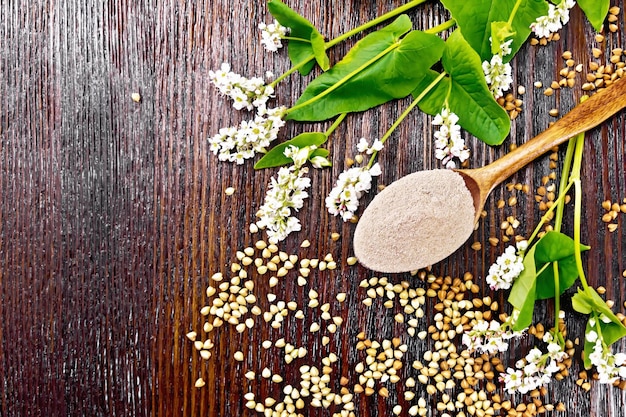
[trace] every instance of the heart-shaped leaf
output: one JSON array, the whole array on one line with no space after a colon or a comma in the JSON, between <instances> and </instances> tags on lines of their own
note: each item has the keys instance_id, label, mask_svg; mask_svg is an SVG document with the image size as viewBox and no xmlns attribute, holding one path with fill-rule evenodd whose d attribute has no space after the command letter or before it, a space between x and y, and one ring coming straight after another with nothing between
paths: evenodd
<instances>
[{"instance_id":1,"label":"heart-shaped leaf","mask_svg":"<svg viewBox=\"0 0 626 417\"><path fill-rule=\"evenodd\" d=\"M412 25L410 19L405 15L401 15L393 23L382 29L368 35L356 44L341 61L337 63L327 72L319 76L309 84L294 106L292 111L288 111L287 119L303 121L314 121L325 120L342 113L363 111L391 100L401 98L410 94L429 68L440 59L443 48L443 41L437 36L418 31L409 31ZM316 99L320 94L325 96Z\"/></svg>"},{"instance_id":2,"label":"heart-shaped leaf","mask_svg":"<svg viewBox=\"0 0 626 417\"><path fill-rule=\"evenodd\" d=\"M459 125L472 134L489 145L497 145L503 142L510 130L510 121L506 112L495 100L486 83L480 59L464 38L461 31L457 29L447 40L442 60L443 66L449 77L444 78L419 104L420 109L428 114L435 115L439 113L447 100L448 108L459 117ZM433 71L429 71L412 94L417 97L440 75Z\"/></svg>"},{"instance_id":3,"label":"heart-shaped leaf","mask_svg":"<svg viewBox=\"0 0 626 417\"><path fill-rule=\"evenodd\" d=\"M575 282L579 275L575 259L575 247L573 239L566 235L555 231L549 231L536 243L535 260L536 265L540 268L549 263L558 262L559 289L561 294L571 287ZM537 278L537 299L548 299L555 297L555 285L554 268L549 265ZM589 246L581 245L583 251L588 250Z\"/></svg>"}]
</instances>

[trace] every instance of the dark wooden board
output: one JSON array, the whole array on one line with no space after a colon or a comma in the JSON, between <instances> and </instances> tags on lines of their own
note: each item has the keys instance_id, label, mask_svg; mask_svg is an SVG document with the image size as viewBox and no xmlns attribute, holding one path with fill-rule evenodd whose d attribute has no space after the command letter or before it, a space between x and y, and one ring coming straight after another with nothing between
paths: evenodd
<instances>
[{"instance_id":1,"label":"dark wooden board","mask_svg":"<svg viewBox=\"0 0 626 417\"><path fill-rule=\"evenodd\" d=\"M116 0L107 2L17 0L0 2L0 416L236 416L257 414L246 409L243 396L249 389L261 395L278 395L280 388L261 380L250 384L243 376L247 369L282 369L286 381L296 381L297 367L284 365L278 350L264 351L259 343L280 333L261 326L241 334L229 326L212 333L216 346L210 361L201 360L185 333L202 328L201 308L206 302L205 289L213 272L226 271L237 251L259 239L247 233L274 170L255 172L250 163L240 166L221 163L209 152L207 139L221 127L237 124L242 119L208 82L208 71L227 61L242 75L262 75L267 69L279 74L289 67L284 51L272 56L261 49L257 23L270 21L263 2L232 1ZM281 245L286 251L316 258L332 252L341 267L320 275L304 289L289 281L270 291L306 304L308 288L316 288L323 300L330 302L339 291L348 292L347 301L335 311L345 319L330 347L342 358L335 373L355 380L356 334L363 330L376 340L401 335L411 347L407 358L417 358L427 342L409 338L393 320L394 313L377 304L368 309L359 302L365 297L359 281L377 275L360 267L346 267L354 224L344 223L326 213L323 200L360 138L380 137L410 101L404 99L367 113L349 116L332 137L330 147L334 168L312 173L312 195L299 214L304 229ZM626 235L621 214L616 232L607 233L600 201L626 198L624 112L588 134L584 173L585 241L594 248L585 256L589 282L606 287L606 294L623 313ZM564 50L571 50L586 72L595 34L576 8L560 40L543 47L524 46L514 63L515 85L525 85L523 112L513 123L511 137L502 147L490 148L470 137L471 166L482 166L546 128L553 118L547 114L552 107L567 111L582 93L578 85L547 98L532 83L558 80ZM480 278L506 245L472 251L470 244L499 234L500 221L512 214L522 221L520 233L529 233L539 216L532 194L519 196L519 205L498 210L495 201L511 195L502 185L487 203L488 216L464 247L432 270L435 274L461 276L467 271ZM383 172L377 183L386 184L410 172L438 166L433 157L431 118L417 111L399 127L381 157ZM384 2L288 1L330 38L404 3L399 0ZM567 380L550 387L549 402L563 401L568 411L561 415L623 416L626 397L623 391L594 384L589 394L575 385L578 362ZM301 324L282 329L293 344L308 346L312 362L330 351ZM400 383L387 401L377 396L357 399L358 416L388 415L403 389ZM429 2L410 12L416 27L427 28L445 20L445 11L438 3ZM536 186L550 171L547 155L516 175L512 181ZM278 102L291 104L309 78L294 77L278 88ZM598 46L607 52L624 44L624 11L619 14L620 31ZM328 124L289 125L280 134L285 139L305 130L324 129ZM585 325L580 315L568 315L569 333L580 335ZM331 50L331 61L343 56L354 39ZM266 307L267 283L258 282L257 292ZM421 285L415 277L400 275L389 279ZM553 317L551 306L540 306L537 317ZM232 359L236 349L246 352L246 362L238 363ZM307 407L305 415L331 415L329 411ZM193 386L200 375L208 382L201 390ZM313 243L306 251L298 248L304 238ZM228 185L237 188L233 197L223 194ZM337 243L329 239L332 231L342 234ZM141 94L140 103L130 99L133 92ZM365 205L374 195L370 192L361 202ZM403 376L412 374L408 361ZM504 305L504 294L493 294ZM316 319L312 312L303 323Z\"/></svg>"}]
</instances>

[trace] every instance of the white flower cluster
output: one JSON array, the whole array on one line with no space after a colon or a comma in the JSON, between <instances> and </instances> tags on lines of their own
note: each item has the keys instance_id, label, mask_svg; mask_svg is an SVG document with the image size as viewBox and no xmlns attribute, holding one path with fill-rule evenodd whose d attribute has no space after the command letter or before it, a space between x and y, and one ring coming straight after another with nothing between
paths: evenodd
<instances>
[{"instance_id":1,"label":"white flower cluster","mask_svg":"<svg viewBox=\"0 0 626 417\"><path fill-rule=\"evenodd\" d=\"M492 290L509 289L516 278L520 275L524 268L523 261L523 257L522 253L527 249L527 241L521 241L517 243L517 247L511 245L506 248L504 253L498 257L495 263L490 266L486 280Z\"/></svg>"},{"instance_id":2,"label":"white flower cluster","mask_svg":"<svg viewBox=\"0 0 626 417\"><path fill-rule=\"evenodd\" d=\"M503 62L503 58L511 53L511 47L512 39L501 43L498 54L493 55L489 63L487 60L482 63L482 67L484 72L486 81L494 97L499 97L503 95L503 91L508 90L513 82L511 64Z\"/></svg>"},{"instance_id":3,"label":"white flower cluster","mask_svg":"<svg viewBox=\"0 0 626 417\"><path fill-rule=\"evenodd\" d=\"M242 121L238 127L221 128L218 133L209 139L209 148L214 154L218 155L220 161L236 162L238 164L243 164L245 160L254 157L256 153L264 153L272 141L276 139L280 128L285 124L283 117L285 110L284 106L273 109L260 109L254 120Z\"/></svg>"},{"instance_id":4,"label":"white flower cluster","mask_svg":"<svg viewBox=\"0 0 626 417\"><path fill-rule=\"evenodd\" d=\"M514 331L510 330L509 321L502 324L495 320L487 321L483 320L479 320L470 331L463 334L462 341L470 351L477 351L481 353L493 354L499 352L504 352L508 350L509 346L508 340L523 335L524 331Z\"/></svg>"},{"instance_id":5,"label":"white flower cluster","mask_svg":"<svg viewBox=\"0 0 626 417\"><path fill-rule=\"evenodd\" d=\"M348 221L353 218L356 211L359 205L359 200L364 193L369 191L371 187L372 178L381 174L380 164L376 163L369 168L366 166L350 168L339 175L337 182L334 187L326 198L325 203L329 213L335 216L340 215L344 221ZM382 143L376 139L370 148L366 140L362 138L359 142L358 148L359 152L366 152L370 154L383 148Z\"/></svg>"},{"instance_id":6,"label":"white flower cluster","mask_svg":"<svg viewBox=\"0 0 626 417\"><path fill-rule=\"evenodd\" d=\"M619 379L626 380L626 353L619 353L613 354L608 347L604 347L601 339L596 332L592 330L586 334L586 340L592 343L595 343L593 351L589 356L591 363L595 366L598 373L599 383L612 384ZM590 321L591 327L595 327L595 320L591 317Z\"/></svg>"},{"instance_id":7,"label":"white flower cluster","mask_svg":"<svg viewBox=\"0 0 626 417\"><path fill-rule=\"evenodd\" d=\"M285 151L285 156L294 160L294 165L280 168L276 178L272 177L270 185L265 197L264 203L255 215L260 219L255 224L261 229L266 229L267 236L273 241L282 241L292 232L301 230L301 225L298 219L292 215L292 210L297 211L302 207L308 194L305 190L311 186L311 180L305 176L309 169L302 166L306 161L311 149L308 147L300 149L291 145ZM305 152L307 157L302 157Z\"/></svg>"},{"instance_id":8,"label":"white flower cluster","mask_svg":"<svg viewBox=\"0 0 626 417\"><path fill-rule=\"evenodd\" d=\"M444 107L439 114L436 115L432 122L433 125L440 126L439 130L434 133L435 139L435 157L440 160L447 168L451 169L456 168L457 165L453 158L458 158L461 163L469 158L469 149L465 146L465 142L461 135L461 128L457 123L459 119L457 115L449 110L448 108Z\"/></svg>"},{"instance_id":9,"label":"white flower cluster","mask_svg":"<svg viewBox=\"0 0 626 417\"><path fill-rule=\"evenodd\" d=\"M546 333L543 340L548 343L547 348L547 353L544 354L540 349L536 348L531 349L524 359L520 360L516 363L516 369L508 368L506 373L502 376L502 380L505 384L505 388L511 393L518 392L524 394L546 385L551 381L552 375L560 370L559 363L568 358L568 355L563 349L560 344L553 341L553 337L551 333Z\"/></svg>"},{"instance_id":10,"label":"white flower cluster","mask_svg":"<svg viewBox=\"0 0 626 417\"><path fill-rule=\"evenodd\" d=\"M370 155L383 149L383 144L379 139L375 139L372 145L370 146L368 142L365 138L361 138L358 143L357 146L357 151L361 153L365 153L368 155Z\"/></svg>"},{"instance_id":11,"label":"white flower cluster","mask_svg":"<svg viewBox=\"0 0 626 417\"><path fill-rule=\"evenodd\" d=\"M266 106L268 99L274 95L274 88L270 85L266 85L264 80L259 77L246 78L231 71L229 63L222 63L221 68L216 71L209 71L209 79L218 89L223 94L229 97L233 100L233 106L236 110L240 110L244 109L251 110L255 108L262 109Z\"/></svg>"},{"instance_id":12,"label":"white flower cluster","mask_svg":"<svg viewBox=\"0 0 626 417\"><path fill-rule=\"evenodd\" d=\"M548 38L551 34L560 30L562 26L568 23L569 19L569 11L576 4L575 0L563 0L557 5L550 3L548 13L546 16L542 16L536 19L536 21L531 24L530 28L538 38Z\"/></svg>"},{"instance_id":13,"label":"white flower cluster","mask_svg":"<svg viewBox=\"0 0 626 417\"><path fill-rule=\"evenodd\" d=\"M270 52L275 52L283 46L281 40L287 33L288 28L285 27L275 20L274 19L274 23L270 24L261 23L257 26L261 31L261 35L262 37L261 42L265 49Z\"/></svg>"}]
</instances>

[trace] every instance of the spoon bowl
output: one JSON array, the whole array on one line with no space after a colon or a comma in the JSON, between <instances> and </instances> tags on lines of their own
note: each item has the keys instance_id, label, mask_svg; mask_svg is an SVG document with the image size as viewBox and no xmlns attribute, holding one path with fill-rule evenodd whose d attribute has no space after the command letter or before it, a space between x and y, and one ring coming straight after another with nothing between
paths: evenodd
<instances>
[{"instance_id":1,"label":"spoon bowl","mask_svg":"<svg viewBox=\"0 0 626 417\"><path fill-rule=\"evenodd\" d=\"M431 265L444 259L457 250L470 236L491 191L503 181L532 161L576 135L596 127L626 106L626 81L618 81L609 87L595 94L575 107L545 131L489 165L475 169L441 170L423 171L406 176L392 183L377 195L363 213L356 228L353 241L356 258L366 267L380 272L391 273L412 271Z\"/></svg>"}]
</instances>

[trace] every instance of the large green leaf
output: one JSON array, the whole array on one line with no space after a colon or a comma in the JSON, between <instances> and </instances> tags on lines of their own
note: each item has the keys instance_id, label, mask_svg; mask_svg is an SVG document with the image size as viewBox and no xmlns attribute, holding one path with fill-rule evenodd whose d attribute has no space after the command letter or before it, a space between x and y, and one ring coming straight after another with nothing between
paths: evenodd
<instances>
[{"instance_id":1,"label":"large green leaf","mask_svg":"<svg viewBox=\"0 0 626 417\"><path fill-rule=\"evenodd\" d=\"M262 169L280 166L292 163L292 159L285 156L284 152L288 146L294 146L298 148L303 148L309 146L319 146L326 142L327 138L326 134L319 132L305 132L289 140L277 145L267 153L254 165L254 169ZM319 152L314 155L317 156L327 156L328 152Z\"/></svg>"},{"instance_id":2,"label":"large green leaf","mask_svg":"<svg viewBox=\"0 0 626 417\"><path fill-rule=\"evenodd\" d=\"M578 4L585 14L587 18L592 25L596 31L600 31L602 27L605 18L606 18L610 5L610 0L578 0L577 2Z\"/></svg>"},{"instance_id":3,"label":"large green leaf","mask_svg":"<svg viewBox=\"0 0 626 417\"><path fill-rule=\"evenodd\" d=\"M490 41L492 22L508 22L517 0L488 0L478 1L456 0L442 0L443 5L448 9L462 31L467 41L478 54L482 60L490 60L492 55ZM530 33L530 25L539 17L547 14L548 6L545 0L522 0L511 24L511 31L515 33L512 37L513 41L511 45L512 53L504 58L505 62L511 59L527 39Z\"/></svg>"},{"instance_id":4,"label":"large green leaf","mask_svg":"<svg viewBox=\"0 0 626 417\"><path fill-rule=\"evenodd\" d=\"M528 327L532 322L532 318L534 309L536 288L536 279L537 273L534 258L534 254L536 246L535 244L526 254L523 261L524 269L514 283L511 289L508 300L519 312L519 316L513 325L513 330L520 331Z\"/></svg>"},{"instance_id":5,"label":"large green leaf","mask_svg":"<svg viewBox=\"0 0 626 417\"><path fill-rule=\"evenodd\" d=\"M434 115L440 112L446 100L451 111L459 117L459 125L472 134L489 145L497 145L502 143L510 131L510 121L506 112L495 100L486 83L480 59L464 38L458 29L447 39L442 61L443 66L449 77L444 78L425 98L420 101L419 106L426 113ZM416 97L429 85L435 80L438 74L433 71L429 71L412 94Z\"/></svg>"},{"instance_id":6,"label":"large green leaf","mask_svg":"<svg viewBox=\"0 0 626 417\"><path fill-rule=\"evenodd\" d=\"M325 52L323 37L317 30L312 23L287 6L280 0L270 0L267 5L268 9L275 19L283 26L290 28L290 37L295 38L289 40L287 49L291 61L294 66L300 64L304 61L310 61L299 69L300 73L306 75L310 72L315 65L315 61L311 59L313 56L325 71L328 67L328 58Z\"/></svg>"},{"instance_id":7,"label":"large green leaf","mask_svg":"<svg viewBox=\"0 0 626 417\"><path fill-rule=\"evenodd\" d=\"M288 112L287 118L302 121L314 121L325 120L341 113L363 111L391 100L405 97L410 94L429 68L440 59L443 48L443 41L437 36L418 31L410 31L412 23L406 15L401 15L394 22L382 29L370 34L357 43L340 62L336 64L327 72L319 76L309 84L294 106L294 110ZM386 54L372 63L373 59L388 50ZM325 96L315 100L321 93Z\"/></svg>"},{"instance_id":8,"label":"large green leaf","mask_svg":"<svg viewBox=\"0 0 626 417\"><path fill-rule=\"evenodd\" d=\"M561 294L571 287L577 279L579 275L575 259L575 248L573 239L566 235L555 231L552 231L545 234L536 244L535 259L536 265L540 268L547 263L558 262L559 289ZM555 285L554 268L551 266L546 268L537 278L537 291L536 295L537 299L545 299L554 298L555 294ZM582 245L581 250L588 250L590 247Z\"/></svg>"}]
</instances>

